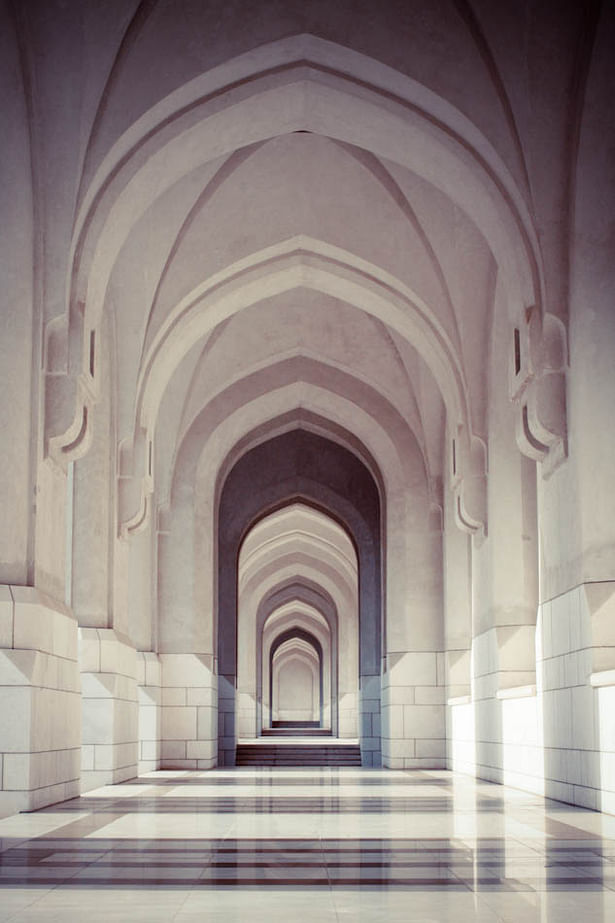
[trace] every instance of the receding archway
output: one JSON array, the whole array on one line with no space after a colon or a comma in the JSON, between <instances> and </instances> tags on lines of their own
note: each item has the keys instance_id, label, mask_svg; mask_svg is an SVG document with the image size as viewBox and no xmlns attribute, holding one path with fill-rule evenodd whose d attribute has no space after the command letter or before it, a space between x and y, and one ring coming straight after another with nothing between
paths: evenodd
<instances>
[{"instance_id":1,"label":"receding archway","mask_svg":"<svg viewBox=\"0 0 615 923\"><path fill-rule=\"evenodd\" d=\"M277 635L293 626L311 633L322 646L324 694L323 728L338 736L357 738L358 670L358 564L354 545L346 530L323 512L301 504L291 503L260 519L242 541L238 560L237 643L237 695L236 734L242 740L260 736L270 720L269 650ZM341 691L344 719L340 725L337 710ZM340 644L344 651L343 662L339 664Z\"/></svg>"},{"instance_id":2,"label":"receding archway","mask_svg":"<svg viewBox=\"0 0 615 923\"><path fill-rule=\"evenodd\" d=\"M299 501L323 511L340 523L353 539L359 564L359 674L360 678L359 733L363 765L381 764L379 723L381 688L382 588L382 510L378 487L371 473L360 459L344 447L312 432L296 429L271 439L251 449L238 460L220 487L218 510L218 589L217 593L219 697L218 765L234 765L236 741L235 723L237 662L237 564L239 548L245 535L259 519L290 502Z\"/></svg>"},{"instance_id":3,"label":"receding archway","mask_svg":"<svg viewBox=\"0 0 615 923\"><path fill-rule=\"evenodd\" d=\"M312 612L311 629L314 633L318 618L322 619L325 627L324 635L327 639L330 658L329 671L330 707L329 724L332 734L336 736L347 729L339 721L340 674L339 654L340 646L339 636L340 632L338 609L334 600L325 589L307 578L291 579L273 587L261 602L256 614L256 643L257 651L263 651L265 647L264 633L267 623L281 611L291 606L294 611L299 604L304 612ZM263 676L264 670L264 657L257 657L257 674L256 679L257 695L260 705L257 715L257 736L264 724L264 716L262 712L262 692L266 687Z\"/></svg>"},{"instance_id":4,"label":"receding archway","mask_svg":"<svg viewBox=\"0 0 615 923\"><path fill-rule=\"evenodd\" d=\"M276 657L289 642L299 641L308 646L314 652L318 667L318 727L322 728L324 704L324 652L318 638L304 629L297 627L293 627L281 632L273 641L269 651L269 688L270 726L274 728L275 722L276 703L279 711L281 707L280 700L276 701L276 689L274 665ZM310 719L298 717L294 723L313 722L313 717ZM284 720L280 714L280 720Z\"/></svg>"}]
</instances>

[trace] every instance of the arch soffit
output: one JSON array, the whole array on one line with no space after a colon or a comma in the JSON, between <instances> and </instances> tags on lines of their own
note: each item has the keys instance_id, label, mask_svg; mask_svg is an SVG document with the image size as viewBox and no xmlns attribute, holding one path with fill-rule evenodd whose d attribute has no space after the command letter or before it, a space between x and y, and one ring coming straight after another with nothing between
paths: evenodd
<instances>
[{"instance_id":1,"label":"arch soffit","mask_svg":"<svg viewBox=\"0 0 615 923\"><path fill-rule=\"evenodd\" d=\"M216 68L187 83L149 110L118 140L100 166L87 191L77 221L73 257L93 256L94 280L86 300L95 312L102 307L106 275L100 255L113 259L113 250L122 246L123 211L141 214L153 194L158 194L200 163L286 131L312 130L365 149L406 166L433 181L471 215L479 204L490 216L498 203L501 217L508 218L508 246L520 247L526 259L538 262L538 247L522 194L499 155L468 118L443 99L419 83L366 56L305 34L269 44ZM104 238L109 226L115 226L117 244L110 248ZM234 122L225 133L221 129L227 104ZM242 105L250 107L250 119L237 118ZM466 173L461 182L447 184L447 176L459 177L460 170ZM87 236L99 236L96 254ZM108 218L106 230L101 229L100 212ZM280 66L275 74L271 65L278 58ZM486 239L494 238L492 222ZM459 201L459 195L467 195L467 202ZM225 100L225 88L233 87ZM283 95L286 107L278 105ZM353 117L347 117L350 103Z\"/></svg>"},{"instance_id":2,"label":"arch soffit","mask_svg":"<svg viewBox=\"0 0 615 923\"><path fill-rule=\"evenodd\" d=\"M502 224L502 214L491 215L495 201L504 204L503 215L512 220L513 234L503 249L509 251L513 238L525 255L539 253L531 234L532 226L523 199L507 169L489 143L463 115L428 89L367 57L306 35L267 46L269 70L273 55L282 50L286 60L301 51L301 76L281 89L300 94L289 107L299 114L299 126L280 124L258 132L255 138L237 136L237 124L254 127L259 117L254 98L249 99L250 119L237 118L237 86L231 108L236 130L223 133L215 123L221 117L220 76L229 73L228 65L194 80L151 109L119 141L102 164L86 196L76 227L74 258L86 263L87 290L71 299L85 304L84 360L89 328L96 327L102 310L110 270L125 239L125 235L154 195L158 195L197 162L225 153L219 149L222 137L228 139L229 151L288 130L314 130L410 167L421 175L438 164L438 177L424 177L441 188L449 175L456 179L445 192L456 202L460 194L468 196L467 209L470 215L479 201L488 214L486 240L495 240ZM209 154L203 137L197 142L191 133L204 128L203 119L195 121L196 101L207 97L206 85L216 93L214 126L204 119L212 135ZM93 216L107 196L116 201L108 210L106 226L96 243L91 266L85 256L93 248L85 244L86 229L95 234ZM152 145L166 138L166 144L155 154L146 157L137 173L133 154L141 148L144 137ZM243 78L252 91L258 90L254 78L258 55L241 56L249 66ZM315 62L326 48L327 87L323 83L316 62L311 69L308 60L311 52ZM195 123L179 137L168 138L183 119L173 117L173 111ZM342 125L360 127L367 137L338 137ZM332 95L339 108L323 105L323 100L309 98L309 90ZM288 110L271 103L271 73L267 89L261 95L277 115ZM355 94L359 85L363 94L380 94L380 108ZM331 66L331 57L342 53L345 71L337 74ZM311 127L305 121L316 112L331 124ZM396 138L398 150L378 150L384 139ZM460 179L469 158L474 160L468 176ZM397 89L383 90L392 77ZM389 110L401 105L404 118ZM348 93L348 81L355 82L355 93ZM448 150L452 143L460 148L454 155ZM287 80L282 67L276 78ZM481 175L479 183L473 181L476 169ZM77 279L84 274L71 271L71 276ZM371 83L365 81L365 70L369 71ZM409 155L413 155L417 163L407 163ZM517 266L517 278L526 275ZM347 117L349 104L355 117ZM168 177L169 165L177 172ZM435 144L437 151L422 149ZM484 221L476 220L477 227L483 228ZM172 144L179 148L170 156ZM128 182L122 171L132 176ZM161 136L156 129L164 125Z\"/></svg>"},{"instance_id":3,"label":"arch soffit","mask_svg":"<svg viewBox=\"0 0 615 923\"><path fill-rule=\"evenodd\" d=\"M344 573L349 582L357 579L357 568L356 563L350 560L336 545L310 533L300 532L295 530L282 533L259 546L251 555L249 561L240 562L238 579L239 595L241 599L243 588L274 560L279 559L282 553L287 559L296 553L306 553L315 558L319 558L330 565L335 567L340 573Z\"/></svg>"},{"instance_id":4,"label":"arch soffit","mask_svg":"<svg viewBox=\"0 0 615 923\"><path fill-rule=\"evenodd\" d=\"M474 125L450 104L420 84L360 54L308 35L266 45L269 55L284 48L285 59L279 73L300 64L299 70L284 87L259 86L255 54L242 55L240 66L248 64L244 79L258 99L237 101L237 85L233 85L233 119L241 102L249 102L252 119L246 121L258 138L238 138L220 131L219 119L224 113L218 82L232 62L193 80L159 103L135 123L104 160L86 195L76 226L70 276L77 284L68 301L85 305L86 320L82 332L82 372L76 377L75 408L71 423L65 414L71 399L50 402L56 409L46 422L46 444L49 451L77 457L87 450L89 431L87 409L99 384L87 376L90 331L96 327L103 305L110 270L131 226L148 205L147 185L157 195L176 180L164 172L164 162L174 164L182 176L191 165L168 155L173 144L179 144L179 154L203 162L203 145L194 142L199 129L212 128L215 139L226 137L231 151L287 131L312 131L405 166L435 185L464 209L490 243L497 262L511 280L526 280L526 290L515 293L518 305L536 304L542 314L543 286L539 245L522 193L496 151ZM258 115L267 116L267 102L280 90L288 97L298 93L300 114L313 119L313 125L278 125L275 131L257 130ZM207 80L216 98L212 124L199 108L205 97L194 89ZM470 532L484 527L484 490L481 490L475 516L465 507ZM345 67L338 71L331 64L331 56L344 58ZM300 60L293 61L287 49L301 50ZM224 151L212 149L204 158L224 156ZM318 62L318 53L326 48L327 65ZM339 126L343 126L352 137L341 136ZM298 117L291 102L289 119ZM354 80L354 93L349 93L347 83ZM359 71L366 66L369 80ZM392 79L396 90L385 86ZM162 139L164 147L153 154ZM181 104L181 95L192 97ZM86 279L87 295L81 290Z\"/></svg>"},{"instance_id":5,"label":"arch soffit","mask_svg":"<svg viewBox=\"0 0 615 923\"><path fill-rule=\"evenodd\" d=\"M265 621L262 632L262 646L265 650L269 642L285 630L293 628L298 628L308 631L320 641L323 651L330 651L332 647L331 633L328 623L317 610L295 601L295 602L274 611Z\"/></svg>"},{"instance_id":6,"label":"arch soffit","mask_svg":"<svg viewBox=\"0 0 615 923\"><path fill-rule=\"evenodd\" d=\"M289 642L301 641L310 646L316 655L319 663L323 664L323 651L319 640L310 632L300 627L291 627L274 636L271 640L269 651L270 662L275 656L276 652Z\"/></svg>"},{"instance_id":7,"label":"arch soffit","mask_svg":"<svg viewBox=\"0 0 615 923\"><path fill-rule=\"evenodd\" d=\"M245 428L239 440L227 439L214 477L216 502L229 473L241 458L253 449L272 439L298 429L325 439L345 449L359 460L370 474L377 488L380 500L381 514L384 520L386 512L386 484L380 467L377 453L372 454L369 433L361 428L366 424L378 430L378 422L366 415L357 419L355 429L351 430L314 402L306 401L302 391L292 384L289 388L292 403L289 410L289 402L286 398L281 407L276 404L275 409L266 399L273 401L274 395L263 396L269 411L261 422ZM383 458L383 471L391 470L392 480L398 473L392 464L387 466L387 460ZM339 398L327 391L327 398L336 407ZM204 470L204 459L202 454L199 460L199 475ZM294 502L305 502L300 496ZM248 413L246 419L250 418L253 424L253 417ZM386 434L382 430L381 436L386 439ZM330 511L325 510L325 515L330 515Z\"/></svg>"},{"instance_id":8,"label":"arch soffit","mask_svg":"<svg viewBox=\"0 0 615 923\"><path fill-rule=\"evenodd\" d=\"M426 481L422 455L420 455L421 474L402 468L398 452L382 454L383 445L389 440L389 434L381 428L381 421L364 413L354 405L355 423L352 431L324 413L337 407L340 399L326 391L327 399L315 406L298 384L293 383L284 390L282 402L278 392L269 392L237 410L237 421L222 420L215 428L216 436L213 447L205 449L206 441L211 438L206 420L196 419L194 436L203 427L197 438L184 439L177 454L173 474L172 495L195 484L198 501L210 509L216 508L222 484L237 461L254 448L293 429L311 432L343 447L357 457L370 472L377 486L380 497L383 530L387 520L387 500L388 496L407 497L412 496L416 514L420 502L427 517L431 506L440 506L442 501L437 480ZM476 465L476 457L466 460L461 439L458 448L458 483L460 492L463 485L464 470L471 473ZM263 422L249 429L261 412L265 418ZM237 440L234 432L243 429L244 436ZM311 387L310 393L317 397L317 390ZM406 463L413 460L406 455Z\"/></svg>"},{"instance_id":9,"label":"arch soffit","mask_svg":"<svg viewBox=\"0 0 615 923\"><path fill-rule=\"evenodd\" d=\"M317 583L326 582L327 586L335 588L337 598L348 606L355 604L358 597L358 584L356 578L351 580L325 559L302 551L283 554L263 567L247 581L239 594L240 605L246 610L259 608L257 600L264 597L276 581L279 574L295 574L303 580L307 578Z\"/></svg>"},{"instance_id":10,"label":"arch soffit","mask_svg":"<svg viewBox=\"0 0 615 923\"><path fill-rule=\"evenodd\" d=\"M383 481L390 484L416 482L416 458L425 480L427 476L424 456L415 437L401 416L375 391L345 373L334 371L340 385L345 385L343 394L322 386L318 381L327 370L325 365L301 358L283 361L253 375L215 397L193 420L181 439L173 462L172 477L175 484L194 483L207 455L206 471L216 470L222 478L246 451L271 437L275 432L298 426L320 429L328 438L340 443L364 462L378 483L384 500ZM352 401L345 392L354 387L353 380L358 385ZM326 417L321 411L320 404L326 404L330 412ZM354 434L358 431L364 434L360 442ZM252 395L245 401L246 387ZM245 426L244 419L252 421L250 426ZM212 465L212 452L217 460ZM236 432L243 432L239 441ZM372 402L364 406L368 397Z\"/></svg>"},{"instance_id":11,"label":"arch soffit","mask_svg":"<svg viewBox=\"0 0 615 923\"><path fill-rule=\"evenodd\" d=\"M239 457L251 448L253 444L258 444L272 437L296 428L298 414L294 411L272 421L268 421L266 426L256 429L254 433L249 433L239 446L235 446L228 456L226 466L222 465L218 479L218 484L222 483L226 473ZM365 449L361 446L355 447L355 438L353 434L342 431L342 439L336 430L332 437L343 445L350 441L350 451L354 451L363 462L377 476L377 469L374 462L365 459ZM321 427L326 427L324 435L331 439L331 422L318 417L313 417L303 411L299 411L302 425L309 421L309 428L315 427L314 431L323 435ZM201 495L198 499L198 503L204 503L205 507L213 511L217 505L217 501L210 496ZM204 470L209 482L212 478L212 465L207 465ZM289 579L294 576L291 567L285 577ZM322 574L316 574L316 580L322 582ZM193 510L193 503L188 503L187 509ZM337 597L337 593L332 583L331 589ZM384 503L382 503L383 514L385 512ZM275 579L279 578L279 574L275 574ZM209 592L205 586L204 593ZM247 419L251 420L249 412ZM213 594L213 584L210 589ZM381 488L381 498L383 493Z\"/></svg>"},{"instance_id":12,"label":"arch soffit","mask_svg":"<svg viewBox=\"0 0 615 923\"><path fill-rule=\"evenodd\" d=\"M299 504L319 510L343 528L355 546L363 536L376 544L369 552L379 556L383 514L382 478L376 479L360 454L339 441L297 424L293 423L274 435L269 432L236 454L231 467L221 466L217 471L216 506L221 540L236 542L237 552L247 534L263 519L287 506Z\"/></svg>"},{"instance_id":13,"label":"arch soffit","mask_svg":"<svg viewBox=\"0 0 615 923\"><path fill-rule=\"evenodd\" d=\"M356 558L353 545L348 535L337 522L318 510L298 503L286 505L268 517L261 519L245 537L240 549L238 569L241 574L243 567L248 567L253 557L258 557L259 551L272 543L276 543L279 536L293 536L310 538L327 548L331 547L347 561L348 565L356 567Z\"/></svg>"},{"instance_id":14,"label":"arch soffit","mask_svg":"<svg viewBox=\"0 0 615 923\"><path fill-rule=\"evenodd\" d=\"M334 599L325 588L315 581L307 577L299 579L295 576L287 580L279 581L270 587L259 603L257 611L257 629L260 633L271 614L296 600L308 606L320 614L327 624L332 637L337 636L338 610Z\"/></svg>"},{"instance_id":15,"label":"arch soffit","mask_svg":"<svg viewBox=\"0 0 615 923\"><path fill-rule=\"evenodd\" d=\"M266 623L271 614L283 609L286 605L298 607L303 612L317 612L325 619L330 635L335 638L340 632L348 630L357 616L358 598L356 592L350 592L347 586L340 582L337 574L315 569L300 562L298 564L276 569L271 567L271 572L246 603L242 601L239 613L241 626L247 626L254 619L257 636L265 630ZM275 588L281 585L290 585L294 588L286 593L276 594ZM313 592L310 587L317 587L319 592Z\"/></svg>"},{"instance_id":16,"label":"arch soffit","mask_svg":"<svg viewBox=\"0 0 615 923\"><path fill-rule=\"evenodd\" d=\"M246 403L246 395L253 404L259 398L265 398L273 389L277 392L292 385L303 384L305 392L323 392L348 403L374 420L387 436L387 441L394 445L399 464L420 452L423 465L426 469L425 456L422 450L422 434L414 429L391 402L370 383L346 370L341 369L321 359L302 354L276 359L264 368L249 373L215 395L185 427L178 452L185 441L195 433L202 442L213 430L218 423L228 418ZM344 415L354 424L349 412Z\"/></svg>"},{"instance_id":17,"label":"arch soffit","mask_svg":"<svg viewBox=\"0 0 615 923\"><path fill-rule=\"evenodd\" d=\"M248 575L259 568L262 561L267 561L271 554L277 554L281 547L288 543L292 549L296 541L298 547L313 545L321 550L324 559L330 553L335 560L339 561L348 573L356 573L357 567L354 549L348 539L343 544L326 535L300 528L298 523L294 528L289 523L288 527L277 529L274 534L265 536L256 544L251 544L248 553L244 552L245 541L240 552L240 558L238 570L240 587L244 573Z\"/></svg>"},{"instance_id":18,"label":"arch soffit","mask_svg":"<svg viewBox=\"0 0 615 923\"><path fill-rule=\"evenodd\" d=\"M460 357L447 334L426 304L402 282L377 266L342 249L303 235L297 235L239 261L208 279L181 300L158 331L142 362L137 387L137 424L149 431L153 429L164 393L178 365L189 351L220 324L238 312L268 297L308 288L342 301L371 315L409 341L422 356L437 383L450 416L456 423L470 425L469 395Z\"/></svg>"},{"instance_id":19,"label":"arch soffit","mask_svg":"<svg viewBox=\"0 0 615 923\"><path fill-rule=\"evenodd\" d=\"M389 490L411 489L415 495L428 492L428 485L416 487L416 477L403 477L400 460L394 446L382 459L383 476L373 454L389 444L389 436L381 427L379 421L348 401L310 385L307 389L295 382L263 395L244 405L227 417L222 413L213 421L199 417L189 438L184 438L175 456L171 483L166 489L158 483L157 501L161 520L170 529L173 519L197 508L214 511L221 485L234 464L247 452L270 439L296 429L316 434L342 446L358 458L370 472L378 488L384 522L386 511L386 497ZM127 515L121 517L126 533L139 531L145 521L144 512L147 484L135 478L124 480L134 488L128 495L128 502L119 508ZM336 419L348 416L345 407L355 407L353 430L349 430ZM419 468L423 472L421 455L418 460ZM242 432L244 436L237 440L237 432Z\"/></svg>"},{"instance_id":20,"label":"arch soffit","mask_svg":"<svg viewBox=\"0 0 615 923\"><path fill-rule=\"evenodd\" d=\"M198 344L200 353L198 365L193 362L193 353L186 360L190 370L190 381L187 387L188 376L175 375L170 388L166 390L156 417L157 427L169 405L174 405L175 420L173 446L177 445L206 406L227 391L231 406L236 406L238 398L230 399L236 389L249 387L250 397L263 393L263 385L258 383L264 374L273 378L272 387L279 387L282 382L304 381L353 398L366 409L384 402L375 415L380 415L387 406L397 412L400 418L395 427L410 430L422 448L425 440L423 395L418 392L427 390L431 400L442 400L437 384L414 348L402 357L399 337L393 335L379 322L374 322L373 327L381 332L378 344L393 351L399 377L393 385L384 381L380 369L364 366L341 353L326 353L318 346L303 344L271 351L252 362L247 356L232 373L226 372L225 377L211 375L207 381L202 371L209 359L209 345L214 337L209 338L205 346ZM364 313L351 307L352 314ZM215 331L226 329L223 323ZM301 294L308 294L308 289L301 289ZM335 309L339 308L340 302L335 302Z\"/></svg>"},{"instance_id":21,"label":"arch soffit","mask_svg":"<svg viewBox=\"0 0 615 923\"><path fill-rule=\"evenodd\" d=\"M261 395L225 415L225 400L217 401L198 416L182 440L175 455L168 486L160 482L162 473L157 471L158 504L173 516L177 500L196 493L198 508L214 508L220 485L239 458L256 446L290 430L300 429L320 435L343 446L363 462L378 485L384 522L386 514L386 498L389 492L411 491L417 501L420 494L428 502L441 503L436 481L427 479L423 455L412 434L402 430L390 432L382 427L382 416L373 416L352 401L313 385L294 381ZM127 502L120 507L123 529L128 533L135 531L145 522L143 510L147 491L153 487L148 479L139 480L136 476L131 480L123 479L124 487L131 483L132 491L126 494ZM351 430L340 420L352 424ZM404 444L409 449L402 455ZM238 431L244 435L237 440Z\"/></svg>"},{"instance_id":22,"label":"arch soffit","mask_svg":"<svg viewBox=\"0 0 615 923\"><path fill-rule=\"evenodd\" d=\"M327 668L332 670L332 682L336 682L337 674L337 656L340 630L338 608L333 597L324 586L307 577L294 575L271 586L260 602L256 614L256 628L257 650L263 653L268 624L273 619L277 620L278 613L288 610L288 620L293 619L298 602L304 608L303 613L304 617L309 612L312 620L311 631L318 633L323 630L322 622L314 620L317 615L325 624L328 633L323 637L328 649ZM262 656L257 658L257 675L262 669L263 661ZM272 626L274 632L276 627L275 622Z\"/></svg>"},{"instance_id":23,"label":"arch soffit","mask_svg":"<svg viewBox=\"0 0 615 923\"><path fill-rule=\"evenodd\" d=\"M321 659L313 643L302 639L295 635L291 636L283 642L277 645L275 643L277 639L273 639L270 649L270 656L274 664L276 658L284 656L296 651L306 655L307 657L316 661L320 667Z\"/></svg>"},{"instance_id":24,"label":"arch soffit","mask_svg":"<svg viewBox=\"0 0 615 923\"><path fill-rule=\"evenodd\" d=\"M256 578L249 594L245 594L242 599L242 611L249 606L254 606L257 612L261 612L263 606L269 605L269 600L276 587L285 587L290 585L294 587L294 596L289 593L286 600L296 598L312 606L324 615L328 612L335 613L334 618L335 622L343 616L344 610L356 603L355 581L349 582L334 568L329 567L320 559L290 557L284 565L277 568L271 564L266 573L260 573Z\"/></svg>"}]
</instances>

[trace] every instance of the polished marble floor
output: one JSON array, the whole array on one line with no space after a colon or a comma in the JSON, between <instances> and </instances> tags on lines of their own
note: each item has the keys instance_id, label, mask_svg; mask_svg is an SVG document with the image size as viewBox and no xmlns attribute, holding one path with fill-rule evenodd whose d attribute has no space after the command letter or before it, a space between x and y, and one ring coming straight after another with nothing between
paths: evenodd
<instances>
[{"instance_id":1,"label":"polished marble floor","mask_svg":"<svg viewBox=\"0 0 615 923\"><path fill-rule=\"evenodd\" d=\"M154 923L238 920L253 923L300 920L440 923L474 921L481 923L606 923L615 921L615 818L444 771L401 772L354 769L245 769L202 772L156 772L125 784L107 787L53 807L0 820L0 922L147 921Z\"/></svg>"}]
</instances>

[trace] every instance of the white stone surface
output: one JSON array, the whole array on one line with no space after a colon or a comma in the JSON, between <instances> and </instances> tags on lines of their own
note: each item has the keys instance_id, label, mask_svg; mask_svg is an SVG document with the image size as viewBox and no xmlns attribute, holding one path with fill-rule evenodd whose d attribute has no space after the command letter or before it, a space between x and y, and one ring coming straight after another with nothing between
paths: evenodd
<instances>
[{"instance_id":1,"label":"white stone surface","mask_svg":"<svg viewBox=\"0 0 615 923\"><path fill-rule=\"evenodd\" d=\"M82 791L88 791L100 785L121 781L137 776L139 755L139 711L137 677L138 655L125 638L110 629L81 628L79 632L82 675L81 722L84 751L82 755L81 780Z\"/></svg>"},{"instance_id":2,"label":"white stone surface","mask_svg":"<svg viewBox=\"0 0 615 923\"><path fill-rule=\"evenodd\" d=\"M61 799L77 794L79 789L80 731L80 685L77 659L77 624L66 607L31 589L22 587L4 587L2 595L5 621L10 623L10 636L15 645L0 650L0 694L2 713L2 732L0 736L2 759L1 792L5 811L35 809L52 797Z\"/></svg>"},{"instance_id":3,"label":"white stone surface","mask_svg":"<svg viewBox=\"0 0 615 923\"><path fill-rule=\"evenodd\" d=\"M161 654L159 659L161 668L160 747L160 763L163 768L209 768L215 764L217 753L217 678L212 672L213 657L202 655Z\"/></svg>"},{"instance_id":4,"label":"white stone surface","mask_svg":"<svg viewBox=\"0 0 615 923\"><path fill-rule=\"evenodd\" d=\"M513 1L473 4L471 16L460 16L455 4L308 4L299 0L267 5L250 23L232 1L221 32L218 4L159 3L144 21L107 23L100 4L65 0L50 17L44 3L0 10L0 73L3 88L0 211L0 382L0 750L3 810L32 807L75 791L79 750L85 788L160 765L205 769L217 759L218 505L225 477L247 450L283 433L304 429L343 445L372 471L381 501L382 601L381 716L374 695L359 694L359 576L353 542L325 508L296 514L303 499L289 483L282 510L263 497L238 563L239 610L236 725L228 735L256 728L267 708L268 637L256 639L256 612L279 580L310 580L334 600L337 633L304 605L294 613L272 613L314 629L323 648L323 702L316 703L313 662L310 704L297 705L298 650L275 666L275 688L286 696L281 714L322 713L341 737L362 733L365 754L381 746L390 767L409 768L444 759L457 768L592 807L615 808L612 674L615 669L615 523L613 395L615 391L615 263L613 259L615 18L608 3L593 17L581 3L552 15L543 3L528 21Z\"/></svg>"}]
</instances>

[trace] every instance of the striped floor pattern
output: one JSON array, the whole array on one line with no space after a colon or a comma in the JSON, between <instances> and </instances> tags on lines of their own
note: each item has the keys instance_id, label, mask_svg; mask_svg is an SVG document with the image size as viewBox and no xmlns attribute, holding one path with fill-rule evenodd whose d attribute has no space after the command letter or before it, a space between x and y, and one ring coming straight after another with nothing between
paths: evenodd
<instances>
[{"instance_id":1,"label":"striped floor pattern","mask_svg":"<svg viewBox=\"0 0 615 923\"><path fill-rule=\"evenodd\" d=\"M0 821L0 921L106 920L188 921L193 920L285 920L299 908L313 920L461 921L543 923L615 921L615 818L445 772L395 772L355 769L241 769L204 772L157 772L122 785L108 787L53 807Z\"/></svg>"}]
</instances>

